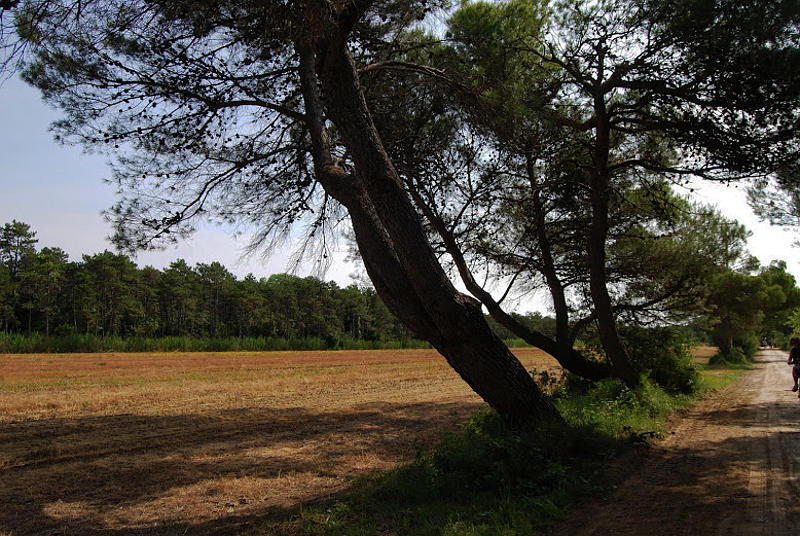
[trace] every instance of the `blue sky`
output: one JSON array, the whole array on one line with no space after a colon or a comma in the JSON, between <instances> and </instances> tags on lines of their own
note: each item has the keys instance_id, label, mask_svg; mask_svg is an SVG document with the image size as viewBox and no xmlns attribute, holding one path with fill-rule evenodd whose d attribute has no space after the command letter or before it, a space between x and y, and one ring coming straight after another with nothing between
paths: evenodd
<instances>
[{"instance_id":1,"label":"blue sky","mask_svg":"<svg viewBox=\"0 0 800 536\"><path fill-rule=\"evenodd\" d=\"M106 156L88 153L79 147L62 145L55 142L49 128L50 123L59 118L58 112L45 105L36 89L13 77L0 85L0 225L14 219L28 223L37 234L38 247L59 247L67 252L72 260L79 260L82 254L91 254L114 248L106 239L112 229L100 213L114 203L114 187L102 181L110 175ZM258 256L242 258L242 249L246 244L246 238L234 238L229 231L207 225L188 241L164 251L139 253L135 259L140 266L151 265L161 269L177 258L183 258L191 265L219 261L239 277L252 273L259 277L288 270L289 250L279 251L266 260ZM350 274L355 271L355 267L343 261L344 252L324 277L341 285L351 284ZM296 275L310 275L310 268Z\"/></svg>"},{"instance_id":2,"label":"blue sky","mask_svg":"<svg viewBox=\"0 0 800 536\"><path fill-rule=\"evenodd\" d=\"M90 254L113 248L106 239L111 230L100 214L114 202L113 187L102 182L109 174L105 156L85 153L81 148L61 145L55 142L48 125L60 116L43 103L37 91L14 77L0 85L0 224L16 219L28 223L37 232L39 247L54 246L62 248L76 261L84 253ZM239 277L252 273L259 277L287 270L288 251L279 251L267 260L257 257L241 258L246 238L233 238L229 231L207 225L187 242L165 251L140 253L135 260L140 266L149 265L162 268L177 258L183 258L191 265L219 261ZM700 184L695 186L699 199L718 205L724 214L745 224L754 233L749 242L750 250L765 265L775 258L787 260L789 271L800 281L800 250L792 247L793 233L758 221L747 207L743 190L709 184ZM325 277L345 286L351 282L349 275L357 269L343 261L344 253L339 253L337 261ZM297 275L309 275L310 269Z\"/></svg>"}]
</instances>

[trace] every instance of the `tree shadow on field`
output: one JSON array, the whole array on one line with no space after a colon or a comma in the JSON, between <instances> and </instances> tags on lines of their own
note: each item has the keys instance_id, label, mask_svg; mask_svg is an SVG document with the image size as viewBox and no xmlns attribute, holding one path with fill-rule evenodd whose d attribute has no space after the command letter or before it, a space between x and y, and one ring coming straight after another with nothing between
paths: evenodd
<instances>
[{"instance_id":1,"label":"tree shadow on field","mask_svg":"<svg viewBox=\"0 0 800 536\"><path fill-rule=\"evenodd\" d=\"M256 520L285 519L302 504L333 496L345 489L353 478L407 460L471 414L478 405L461 403L371 403L341 411L313 411L306 408L245 408L207 413L166 416L121 415L41 420L0 425L0 534L147 534L198 533L237 534Z\"/></svg>"}]
</instances>

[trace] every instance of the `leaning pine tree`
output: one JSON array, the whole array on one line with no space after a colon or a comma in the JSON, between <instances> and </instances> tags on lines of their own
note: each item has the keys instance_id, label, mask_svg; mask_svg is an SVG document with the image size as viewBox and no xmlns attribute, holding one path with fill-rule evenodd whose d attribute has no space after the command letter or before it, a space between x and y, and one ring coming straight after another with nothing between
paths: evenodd
<instances>
[{"instance_id":1,"label":"leaning pine tree","mask_svg":"<svg viewBox=\"0 0 800 536\"><path fill-rule=\"evenodd\" d=\"M426 15L425 1L384 5L378 2L310 0L302 2L126 2L98 0L68 6L46 1L21 2L15 9L18 35L30 44L32 52L26 59L24 77L67 114L56 126L61 136L116 153L114 179L125 194L110 213L117 227L116 242L125 248L147 248L191 232L194 220L207 218L256 226L261 240L287 232L292 225L311 214L310 232L324 236L344 213L348 217L367 272L383 301L416 335L431 342L463 379L500 414L523 423L558 417L553 406L520 363L485 323L479 302L455 290L429 244L422 225L375 128L364 99L353 49L366 59L372 46Z\"/></svg>"}]
</instances>

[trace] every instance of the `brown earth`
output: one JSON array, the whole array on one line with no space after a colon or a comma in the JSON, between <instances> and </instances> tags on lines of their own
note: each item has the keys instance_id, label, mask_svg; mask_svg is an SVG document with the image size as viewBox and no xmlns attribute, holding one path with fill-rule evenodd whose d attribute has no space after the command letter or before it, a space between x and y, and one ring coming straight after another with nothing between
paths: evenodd
<instances>
[{"instance_id":1,"label":"brown earth","mask_svg":"<svg viewBox=\"0 0 800 536\"><path fill-rule=\"evenodd\" d=\"M25 356L0 356L0 536L108 534L238 534L257 522L264 534L285 534L287 513L345 490L355 477L406 462L472 413L480 401L434 351L195 354L108 354ZM800 403L790 389L790 371L783 352L767 351L741 380L678 415L668 426L667 439L631 454L615 466L616 493L581 509L552 533L568 535L668 535L697 534L782 535L796 532L800 515L797 480L800 451ZM527 369L556 370L554 361L535 350L517 350Z\"/></svg>"},{"instance_id":2,"label":"brown earth","mask_svg":"<svg viewBox=\"0 0 800 536\"><path fill-rule=\"evenodd\" d=\"M0 356L0 535L165 534L238 534L256 522L272 534L284 534L286 514L308 502L326 498L347 488L355 477L406 462L472 414L481 402L434 350L407 351L186 354L113 354ZM515 351L527 369L556 370L555 360L534 349Z\"/></svg>"},{"instance_id":3,"label":"brown earth","mask_svg":"<svg viewBox=\"0 0 800 536\"><path fill-rule=\"evenodd\" d=\"M580 536L599 535L747 535L794 535L800 531L800 402L791 389L791 370L786 364L786 353L767 349L757 359L755 368L730 387L695 405L670 423L666 440L626 457L617 466L617 491L610 496L579 509L567 523L555 528L554 533Z\"/></svg>"}]
</instances>

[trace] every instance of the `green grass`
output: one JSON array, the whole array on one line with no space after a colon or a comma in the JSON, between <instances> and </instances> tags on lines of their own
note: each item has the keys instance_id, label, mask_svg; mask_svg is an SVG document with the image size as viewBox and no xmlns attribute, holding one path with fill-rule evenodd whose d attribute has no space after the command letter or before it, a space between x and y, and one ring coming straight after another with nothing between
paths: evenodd
<instances>
[{"instance_id":1,"label":"green grass","mask_svg":"<svg viewBox=\"0 0 800 536\"><path fill-rule=\"evenodd\" d=\"M432 452L420 455L414 463L359 481L349 496L301 510L298 523L301 534L338 535L344 536L372 534L425 535L532 535L542 530L543 522L565 514L574 500L593 494L600 489L600 475L605 462L615 456L620 447L620 443L594 430L550 423L527 431L508 427L495 413L484 409L464 425L461 432L445 438Z\"/></svg>"},{"instance_id":2,"label":"green grass","mask_svg":"<svg viewBox=\"0 0 800 536\"><path fill-rule=\"evenodd\" d=\"M569 423L575 426L589 426L613 438L638 437L644 435L659 436L662 432L661 426L668 416L674 411L691 403L695 399L690 395L670 394L647 380L635 390L628 389L619 380L602 380L584 392L578 392L564 395L556 394L556 404L560 412Z\"/></svg>"},{"instance_id":3,"label":"green grass","mask_svg":"<svg viewBox=\"0 0 800 536\"><path fill-rule=\"evenodd\" d=\"M723 363L721 364L711 364L700 367L702 372L701 377L701 389L704 391L723 388L729 385L735 381L745 372L753 368L752 363Z\"/></svg>"},{"instance_id":4,"label":"green grass","mask_svg":"<svg viewBox=\"0 0 800 536\"><path fill-rule=\"evenodd\" d=\"M605 470L609 462L646 437L660 436L664 422L673 411L689 404L704 393L730 384L744 372L744 368L723 369L701 370L700 386L696 395L672 394L647 381L633 391L615 380L606 380L592 385L570 382L555 384L553 399L566 422L544 424L530 429L517 429L508 425L492 411L484 409L463 425L460 432L447 437L430 452L420 453L413 463L359 480L349 492L328 501L305 507L287 520L296 534L344 536L383 534L418 536L527 536L546 533L549 525L567 515L574 506L587 498L608 492Z\"/></svg>"},{"instance_id":5,"label":"green grass","mask_svg":"<svg viewBox=\"0 0 800 536\"><path fill-rule=\"evenodd\" d=\"M56 353L145 352L171 352L175 351L190 352L261 351L352 350L402 349L411 348L430 348L427 342L414 339L392 340L360 340L347 337L330 341L317 337L307 337L286 339L278 337L199 337L183 336L143 337L135 336L127 337L72 334L48 337L37 333L29 335L0 333L0 354Z\"/></svg>"}]
</instances>

